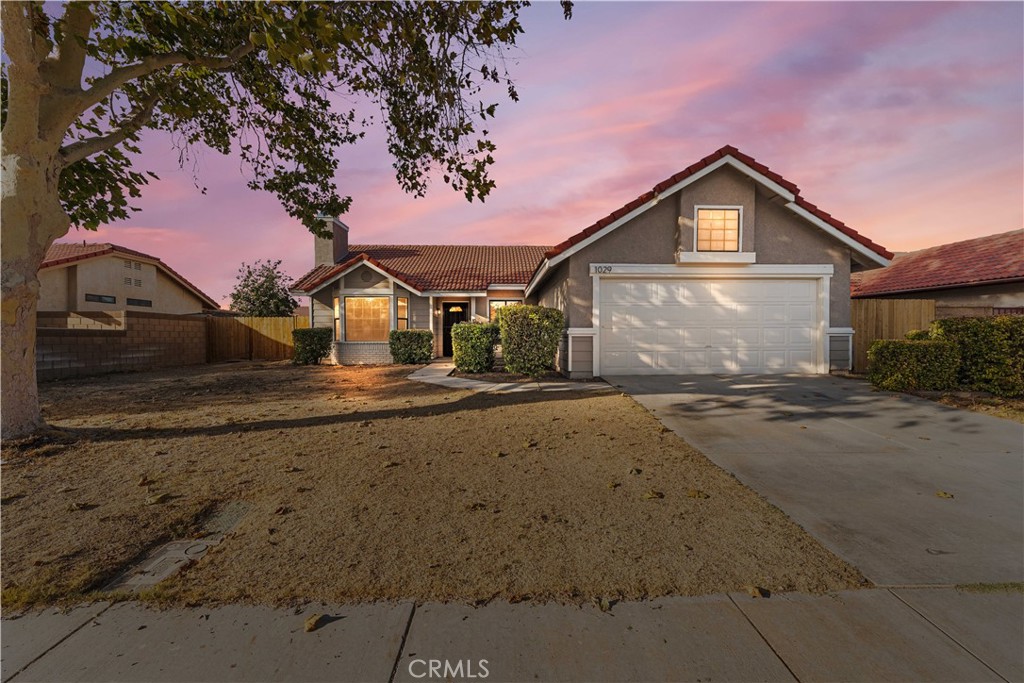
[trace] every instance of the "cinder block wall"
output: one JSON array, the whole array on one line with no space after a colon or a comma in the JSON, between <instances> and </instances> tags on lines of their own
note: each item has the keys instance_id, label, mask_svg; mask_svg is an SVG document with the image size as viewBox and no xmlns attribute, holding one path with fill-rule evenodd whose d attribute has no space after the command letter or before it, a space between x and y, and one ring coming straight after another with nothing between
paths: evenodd
<instances>
[{"instance_id":1,"label":"cinder block wall","mask_svg":"<svg viewBox=\"0 0 1024 683\"><path fill-rule=\"evenodd\" d=\"M86 328L82 321L89 319L75 313L47 314L37 328L37 379L44 380L99 374L117 371L133 371L172 366L204 364L207 359L207 334L205 317L126 311L120 313L124 323L119 327L101 324ZM56 316L65 316L67 321L62 328Z\"/></svg>"}]
</instances>

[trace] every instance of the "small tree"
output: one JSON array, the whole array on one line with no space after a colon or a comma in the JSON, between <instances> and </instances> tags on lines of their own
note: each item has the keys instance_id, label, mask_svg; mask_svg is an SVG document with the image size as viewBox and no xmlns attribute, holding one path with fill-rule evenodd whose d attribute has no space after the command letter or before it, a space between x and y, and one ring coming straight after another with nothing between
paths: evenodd
<instances>
[{"instance_id":1,"label":"small tree","mask_svg":"<svg viewBox=\"0 0 1024 683\"><path fill-rule=\"evenodd\" d=\"M292 316L299 303L289 293L288 285L290 278L280 270L281 260L272 261L268 259L265 263L260 260L251 265L243 263L238 272L236 285L231 294L231 309L246 316L265 317Z\"/></svg>"}]
</instances>

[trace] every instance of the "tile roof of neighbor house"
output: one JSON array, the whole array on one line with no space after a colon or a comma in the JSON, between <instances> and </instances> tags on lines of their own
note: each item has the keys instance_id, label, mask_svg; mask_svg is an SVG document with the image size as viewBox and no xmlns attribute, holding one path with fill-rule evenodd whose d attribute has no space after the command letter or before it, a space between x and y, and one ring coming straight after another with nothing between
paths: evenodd
<instances>
[{"instance_id":1,"label":"tile roof of neighbor house","mask_svg":"<svg viewBox=\"0 0 1024 683\"><path fill-rule=\"evenodd\" d=\"M731 145L727 145L659 183L651 190L646 192L552 248L544 254L545 258L553 258L653 199L662 192L726 156L730 156L760 173L796 196L796 204L859 243L886 259L891 259L894 255L887 250L799 196L799 189L796 185Z\"/></svg>"},{"instance_id":2,"label":"tile roof of neighbor house","mask_svg":"<svg viewBox=\"0 0 1024 683\"><path fill-rule=\"evenodd\" d=\"M212 309L220 309L219 304L197 287L161 260L156 257L112 243L57 243L51 244L40 267L41 269L54 267L74 262L112 254L119 254L148 260L153 262L163 269L181 284L191 291Z\"/></svg>"},{"instance_id":3,"label":"tile roof of neighbor house","mask_svg":"<svg viewBox=\"0 0 1024 683\"><path fill-rule=\"evenodd\" d=\"M851 279L851 294L853 298L956 287L1018 281L1024 281L1024 229L1007 232L928 248L896 256L889 267L852 274Z\"/></svg>"},{"instance_id":4,"label":"tile roof of neighbor house","mask_svg":"<svg viewBox=\"0 0 1024 683\"><path fill-rule=\"evenodd\" d=\"M441 245L357 245L350 245L346 259L336 264L317 266L293 283L292 289L309 293L362 260L368 262L418 291L485 291L489 285L526 285L548 247L515 245L503 246Z\"/></svg>"}]
</instances>

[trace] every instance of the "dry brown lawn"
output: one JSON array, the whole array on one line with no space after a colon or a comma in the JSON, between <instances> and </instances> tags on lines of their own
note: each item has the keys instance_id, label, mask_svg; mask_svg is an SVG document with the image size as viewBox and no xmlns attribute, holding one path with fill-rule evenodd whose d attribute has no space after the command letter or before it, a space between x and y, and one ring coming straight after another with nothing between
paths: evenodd
<instances>
[{"instance_id":1,"label":"dry brown lawn","mask_svg":"<svg viewBox=\"0 0 1024 683\"><path fill-rule=\"evenodd\" d=\"M408 367L294 367L285 363L219 365L49 383L41 386L45 415L57 431L33 441L3 446L2 569L5 608L86 598L159 543L197 534L205 517L227 502L240 501L248 510L239 525L205 557L149 594L174 604L237 601L279 604L309 600L352 601L403 599L479 602L493 599L582 602L597 597L636 599L673 594L694 595L736 590L751 583L775 591L826 591L861 585L864 577L826 550L787 517L675 436L626 396L611 391L480 395L407 381Z\"/></svg>"}]
</instances>

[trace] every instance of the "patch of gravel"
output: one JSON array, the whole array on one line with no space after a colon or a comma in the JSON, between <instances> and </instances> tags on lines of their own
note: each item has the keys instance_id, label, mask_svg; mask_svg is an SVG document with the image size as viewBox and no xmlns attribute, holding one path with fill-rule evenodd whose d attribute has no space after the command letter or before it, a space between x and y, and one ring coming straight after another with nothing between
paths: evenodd
<instances>
[{"instance_id":1,"label":"patch of gravel","mask_svg":"<svg viewBox=\"0 0 1024 683\"><path fill-rule=\"evenodd\" d=\"M276 604L306 601L427 600L479 602L494 599L581 602L600 596L625 599L718 593L756 584L769 590L822 592L860 586L865 579L779 511L668 431L629 398L614 392L555 392L497 395L455 391L408 381L409 367L294 367L287 364L233 364L43 384L47 418L67 436L48 444L4 445L2 563L5 608L80 597L157 542L200 532L202 515L229 500L248 506L240 524L199 562L161 587L160 598L176 603L236 601ZM145 504L163 492L172 497L159 504Z\"/></svg>"}]
</instances>

